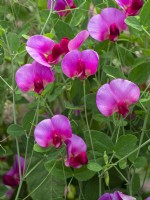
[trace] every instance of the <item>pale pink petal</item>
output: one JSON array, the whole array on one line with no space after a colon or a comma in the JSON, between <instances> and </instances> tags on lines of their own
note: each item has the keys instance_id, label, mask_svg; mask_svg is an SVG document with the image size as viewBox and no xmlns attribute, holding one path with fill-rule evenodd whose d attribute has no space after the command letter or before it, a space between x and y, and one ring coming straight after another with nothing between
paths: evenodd
<instances>
[{"instance_id":1,"label":"pale pink petal","mask_svg":"<svg viewBox=\"0 0 150 200\"><path fill-rule=\"evenodd\" d=\"M37 62L45 66L50 67L52 66L48 63L48 62L46 58L43 53L38 52L37 50L29 47L26 47L26 49L30 56Z\"/></svg>"},{"instance_id":2,"label":"pale pink petal","mask_svg":"<svg viewBox=\"0 0 150 200\"><path fill-rule=\"evenodd\" d=\"M94 75L96 72L98 67L99 57L97 53L98 52L96 52L93 50L85 50L81 52L81 60L83 60L85 65L85 72L87 76L92 75Z\"/></svg>"},{"instance_id":3,"label":"pale pink petal","mask_svg":"<svg viewBox=\"0 0 150 200\"><path fill-rule=\"evenodd\" d=\"M104 8L100 14L102 18L109 27L111 26L109 25L115 24L118 28L121 31L127 29L127 26L124 21L125 21L126 17L125 13L124 13L121 11L115 8L105 8L105 10Z\"/></svg>"},{"instance_id":4,"label":"pale pink petal","mask_svg":"<svg viewBox=\"0 0 150 200\"><path fill-rule=\"evenodd\" d=\"M39 146L44 147L48 147L52 142L52 135L53 127L50 119L46 119L42 121L36 126L36 127L34 131L34 136L35 140Z\"/></svg>"},{"instance_id":5,"label":"pale pink petal","mask_svg":"<svg viewBox=\"0 0 150 200\"><path fill-rule=\"evenodd\" d=\"M72 50L74 51L71 51L65 55L62 61L62 70L64 74L70 78L72 78L76 76L77 72L77 65L78 61L80 58L81 53L77 50Z\"/></svg>"},{"instance_id":6,"label":"pale pink petal","mask_svg":"<svg viewBox=\"0 0 150 200\"><path fill-rule=\"evenodd\" d=\"M51 9L51 1L53 0L48 0L47 4L47 8L50 9Z\"/></svg>"},{"instance_id":7,"label":"pale pink petal","mask_svg":"<svg viewBox=\"0 0 150 200\"><path fill-rule=\"evenodd\" d=\"M54 41L49 38L46 37L41 35L34 35L36 36L31 36L27 42L27 44L26 49L30 56L36 61L43 65L48 66L46 67L51 67L48 63L46 57L49 53L50 54L53 47L55 43L54 42Z\"/></svg>"},{"instance_id":8,"label":"pale pink petal","mask_svg":"<svg viewBox=\"0 0 150 200\"><path fill-rule=\"evenodd\" d=\"M126 6L127 7L131 5L132 1L133 0L115 0L118 5L119 5L124 11Z\"/></svg>"},{"instance_id":9,"label":"pale pink petal","mask_svg":"<svg viewBox=\"0 0 150 200\"><path fill-rule=\"evenodd\" d=\"M127 103L127 105L129 105L136 102L137 101L138 101L140 94L140 90L138 86L132 82L131 82L127 80L119 79L114 79L116 80L112 80L109 85L111 90L115 96L117 101L119 102L122 101Z\"/></svg>"},{"instance_id":10,"label":"pale pink petal","mask_svg":"<svg viewBox=\"0 0 150 200\"><path fill-rule=\"evenodd\" d=\"M112 114L118 110L117 105L116 97L114 95L109 85L110 84L105 84L101 87L100 87L97 93L96 98L96 104L99 110L103 115L108 116L112 115Z\"/></svg>"},{"instance_id":11,"label":"pale pink petal","mask_svg":"<svg viewBox=\"0 0 150 200\"><path fill-rule=\"evenodd\" d=\"M69 50L72 51L70 50L75 50L79 48L82 44L89 36L89 32L86 30L84 30L80 32L76 35L76 37L71 40L70 41L68 45Z\"/></svg>"},{"instance_id":12,"label":"pale pink petal","mask_svg":"<svg viewBox=\"0 0 150 200\"><path fill-rule=\"evenodd\" d=\"M27 64L25 65L24 65L18 69L16 73L15 78L17 85L21 91L25 92L29 92L28 91L33 89L34 83L34 78L33 65L31 64Z\"/></svg>"},{"instance_id":13,"label":"pale pink petal","mask_svg":"<svg viewBox=\"0 0 150 200\"><path fill-rule=\"evenodd\" d=\"M118 193L118 194L121 199L122 200L135 200L137 199L131 196L126 195L121 192L117 191L118 192L114 192L114 194L117 193ZM119 198L117 199L119 200Z\"/></svg>"},{"instance_id":14,"label":"pale pink petal","mask_svg":"<svg viewBox=\"0 0 150 200\"><path fill-rule=\"evenodd\" d=\"M90 34L91 37L99 41L101 41L105 40L109 38L108 35L109 37L109 28L105 21L101 16L100 14L98 15L96 15L91 18L88 24L88 30ZM109 18L110 20L110 17Z\"/></svg>"},{"instance_id":15,"label":"pale pink petal","mask_svg":"<svg viewBox=\"0 0 150 200\"><path fill-rule=\"evenodd\" d=\"M42 80L43 80L45 86L50 83L54 81L55 80L54 75L54 74L51 70L51 69L36 62L33 63L34 67L34 74L36 79L36 77L38 78Z\"/></svg>"},{"instance_id":16,"label":"pale pink petal","mask_svg":"<svg viewBox=\"0 0 150 200\"><path fill-rule=\"evenodd\" d=\"M64 141L67 137L68 138L72 137L72 131L70 122L68 118L63 115L56 115L52 117L51 120L52 125L54 130L56 130L60 135L61 133L61 137Z\"/></svg>"}]
</instances>

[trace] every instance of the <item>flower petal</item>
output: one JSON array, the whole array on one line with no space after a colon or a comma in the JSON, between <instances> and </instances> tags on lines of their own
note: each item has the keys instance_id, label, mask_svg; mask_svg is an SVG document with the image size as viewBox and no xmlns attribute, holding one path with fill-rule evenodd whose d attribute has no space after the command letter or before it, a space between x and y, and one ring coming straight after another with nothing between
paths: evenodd
<instances>
[{"instance_id":1,"label":"flower petal","mask_svg":"<svg viewBox=\"0 0 150 200\"><path fill-rule=\"evenodd\" d=\"M54 130L56 130L60 135L61 133L61 138L65 141L66 138L68 138L72 137L72 132L71 125L69 120L66 116L62 115L56 115L52 117L51 120L52 125Z\"/></svg>"},{"instance_id":2,"label":"flower petal","mask_svg":"<svg viewBox=\"0 0 150 200\"><path fill-rule=\"evenodd\" d=\"M72 50L74 51L71 51L65 55L62 61L62 70L65 75L70 78L72 78L76 76L77 72L77 63L80 58L81 53L77 50Z\"/></svg>"},{"instance_id":3,"label":"flower petal","mask_svg":"<svg viewBox=\"0 0 150 200\"><path fill-rule=\"evenodd\" d=\"M113 193L115 194L113 195L117 194L119 196L118 199L119 200L121 197L121 200L136 200L136 198L134 198L134 197L123 194L122 192L117 191ZM120 197L120 198L119 199L119 197Z\"/></svg>"},{"instance_id":4,"label":"flower petal","mask_svg":"<svg viewBox=\"0 0 150 200\"><path fill-rule=\"evenodd\" d=\"M115 96L115 97L118 102L123 101L121 102L126 102L127 104L128 105L129 105L138 101L140 94L140 90L138 86L132 82L131 82L127 80L119 79L115 79L110 82L110 86L111 90Z\"/></svg>"},{"instance_id":5,"label":"flower petal","mask_svg":"<svg viewBox=\"0 0 150 200\"><path fill-rule=\"evenodd\" d=\"M54 81L55 80L54 75L50 68L47 67L40 64L36 62L33 63L34 67L34 73L35 77L37 77L44 81L44 86L45 86L50 83Z\"/></svg>"},{"instance_id":6,"label":"flower petal","mask_svg":"<svg viewBox=\"0 0 150 200\"><path fill-rule=\"evenodd\" d=\"M96 52L92 50L85 50L81 52L81 60L83 60L85 65L85 72L87 76L92 75L96 73L98 67L99 57L97 53L98 52Z\"/></svg>"},{"instance_id":7,"label":"flower petal","mask_svg":"<svg viewBox=\"0 0 150 200\"><path fill-rule=\"evenodd\" d=\"M90 34L91 37L99 41L104 41L102 40L108 39L109 33L109 28L106 23L104 19L102 18L100 14L93 16L90 20L88 24L88 30Z\"/></svg>"},{"instance_id":8,"label":"flower petal","mask_svg":"<svg viewBox=\"0 0 150 200\"><path fill-rule=\"evenodd\" d=\"M33 89L34 83L34 78L33 65L31 64L27 64L25 65L24 65L18 69L16 73L15 78L17 85L21 91L25 92L29 92L28 91Z\"/></svg>"},{"instance_id":9,"label":"flower petal","mask_svg":"<svg viewBox=\"0 0 150 200\"><path fill-rule=\"evenodd\" d=\"M125 21L126 16L125 13L124 13L121 11L115 8L105 8L105 10L104 8L100 14L103 19L104 21L105 19L105 23L110 27L110 25L114 24L118 27L120 31L127 29L127 26L124 21ZM110 17L111 15L111 19Z\"/></svg>"},{"instance_id":10,"label":"flower petal","mask_svg":"<svg viewBox=\"0 0 150 200\"><path fill-rule=\"evenodd\" d=\"M34 131L34 136L35 140L39 146L40 145L42 147L48 147L52 141L52 136L53 126L50 119L44 119L46 120L42 120L36 127Z\"/></svg>"},{"instance_id":11,"label":"flower petal","mask_svg":"<svg viewBox=\"0 0 150 200\"><path fill-rule=\"evenodd\" d=\"M112 200L113 199L111 194L107 193L103 194L98 200ZM117 200L116 198L115 200Z\"/></svg>"},{"instance_id":12,"label":"flower petal","mask_svg":"<svg viewBox=\"0 0 150 200\"><path fill-rule=\"evenodd\" d=\"M76 35L76 37L71 40L70 41L68 45L69 50L72 51L70 50L75 50L79 48L82 44L89 36L89 32L86 30L84 30L80 32Z\"/></svg>"},{"instance_id":13,"label":"flower petal","mask_svg":"<svg viewBox=\"0 0 150 200\"><path fill-rule=\"evenodd\" d=\"M49 54L51 51L55 43L54 42L54 41L44 36L40 35L34 35L36 36L31 36L27 42L27 44L26 49L30 56L35 60L41 64L46 66L49 67L51 66L49 65L45 56L45 54Z\"/></svg>"},{"instance_id":14,"label":"flower petal","mask_svg":"<svg viewBox=\"0 0 150 200\"><path fill-rule=\"evenodd\" d=\"M100 87L97 93L96 98L96 104L99 110L103 115L108 116L112 115L113 113L117 111L118 107L117 109L117 102L113 93L109 85L110 84L105 84L101 87Z\"/></svg>"}]
</instances>

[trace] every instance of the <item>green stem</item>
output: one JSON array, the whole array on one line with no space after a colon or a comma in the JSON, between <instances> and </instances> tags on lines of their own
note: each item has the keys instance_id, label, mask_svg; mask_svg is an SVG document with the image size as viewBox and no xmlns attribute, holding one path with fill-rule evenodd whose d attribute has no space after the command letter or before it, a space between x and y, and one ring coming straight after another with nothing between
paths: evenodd
<instances>
[{"instance_id":1,"label":"green stem","mask_svg":"<svg viewBox=\"0 0 150 200\"><path fill-rule=\"evenodd\" d=\"M140 147L143 141L145 131L148 120L149 113L150 112L146 113L143 126L141 135L139 145ZM140 149L138 149L137 156L138 158L140 151Z\"/></svg>"},{"instance_id":2,"label":"green stem","mask_svg":"<svg viewBox=\"0 0 150 200\"><path fill-rule=\"evenodd\" d=\"M1 77L3 76L0 76L1 80L12 90L14 89Z\"/></svg>"},{"instance_id":3,"label":"green stem","mask_svg":"<svg viewBox=\"0 0 150 200\"><path fill-rule=\"evenodd\" d=\"M94 150L94 146L93 143L90 129L87 116L87 113L86 106L87 108L86 103L86 97L85 84L85 79L83 82L84 98L84 102L85 110L85 114L86 124L88 129L90 141L91 142L91 146L93 154L93 156L96 163L96 158Z\"/></svg>"}]
</instances>

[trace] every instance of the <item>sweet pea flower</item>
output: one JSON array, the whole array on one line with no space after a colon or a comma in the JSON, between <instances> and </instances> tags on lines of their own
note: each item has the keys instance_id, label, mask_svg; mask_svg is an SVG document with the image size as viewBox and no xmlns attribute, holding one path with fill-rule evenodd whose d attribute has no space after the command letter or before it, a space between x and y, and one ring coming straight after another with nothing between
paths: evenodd
<instances>
[{"instance_id":1,"label":"sweet pea flower","mask_svg":"<svg viewBox=\"0 0 150 200\"><path fill-rule=\"evenodd\" d=\"M72 131L70 123L68 119L68 118L63 115L55 115L50 119L46 119L41 121L36 127L34 131L34 136L36 143L42 147L54 146L57 148L59 148L66 139L72 137Z\"/></svg>"},{"instance_id":2,"label":"sweet pea flower","mask_svg":"<svg viewBox=\"0 0 150 200\"><path fill-rule=\"evenodd\" d=\"M76 35L76 37L71 40L70 40L67 38L66 37L61 39L60 43L55 43L54 41L47 37L40 35L36 35L32 36L28 39L26 49L29 54L34 60L42 65L49 67L51 67L51 65L54 65L60 62L62 58L62 56L72 50L77 49L81 46L84 41L88 38L89 34L87 30L83 30Z\"/></svg>"},{"instance_id":3,"label":"sweet pea flower","mask_svg":"<svg viewBox=\"0 0 150 200\"><path fill-rule=\"evenodd\" d=\"M136 198L123 194L122 192L117 191L113 193L106 193L99 198L98 200L136 200Z\"/></svg>"},{"instance_id":4,"label":"sweet pea flower","mask_svg":"<svg viewBox=\"0 0 150 200\"><path fill-rule=\"evenodd\" d=\"M80 79L81 80L83 80L90 76L95 74L97 70L98 66L99 57L97 53L93 50L85 50L81 52L77 50L73 50L71 51L65 55L62 61L62 70L65 75L70 78L74 78L76 77Z\"/></svg>"},{"instance_id":5,"label":"sweet pea flower","mask_svg":"<svg viewBox=\"0 0 150 200\"><path fill-rule=\"evenodd\" d=\"M124 21L126 17L126 15L122 12L119 10L115 8L106 8L102 10L100 14L93 16L90 20L88 24L88 29L90 36L96 40L101 41L107 40L108 39L114 42L115 41L119 38L118 37L122 31L127 29L127 26Z\"/></svg>"},{"instance_id":6,"label":"sweet pea flower","mask_svg":"<svg viewBox=\"0 0 150 200\"><path fill-rule=\"evenodd\" d=\"M143 1L141 0L115 0L118 5L124 10L127 16L134 16L139 14L140 10L141 9L143 5Z\"/></svg>"},{"instance_id":7,"label":"sweet pea flower","mask_svg":"<svg viewBox=\"0 0 150 200\"><path fill-rule=\"evenodd\" d=\"M48 0L47 7L48 9L52 9L50 8L54 7L54 10L57 11L57 12L60 17L67 16L70 12L71 11L66 9L71 9L76 8L76 6L73 1L74 0L56 0L53 6L53 0Z\"/></svg>"},{"instance_id":8,"label":"sweet pea flower","mask_svg":"<svg viewBox=\"0 0 150 200\"><path fill-rule=\"evenodd\" d=\"M16 80L17 85L21 91L26 92L34 90L36 93L41 94L44 89L44 87L55 80L54 77L53 72L48 68L36 62L31 63L33 64L26 64L21 67L17 70L15 78Z\"/></svg>"},{"instance_id":9,"label":"sweet pea flower","mask_svg":"<svg viewBox=\"0 0 150 200\"><path fill-rule=\"evenodd\" d=\"M148 197L144 200L150 200L150 197Z\"/></svg>"},{"instance_id":10,"label":"sweet pea flower","mask_svg":"<svg viewBox=\"0 0 150 200\"><path fill-rule=\"evenodd\" d=\"M123 116L126 116L129 110L128 111L128 106L138 101L140 94L140 90L138 86L132 82L131 82L127 80L119 79L114 79L116 80L112 80L109 84L105 84L99 88L99 89L96 96L96 104L99 110L103 115L108 116L112 115L113 113L117 112Z\"/></svg>"},{"instance_id":11,"label":"sweet pea flower","mask_svg":"<svg viewBox=\"0 0 150 200\"><path fill-rule=\"evenodd\" d=\"M4 173L3 180L3 184L6 185L13 187L14 187L18 186L20 181L19 172L19 166L18 159L18 155L15 155L14 163L12 168L5 174ZM25 163L24 158L20 156L20 160L21 174L23 175L25 168Z\"/></svg>"},{"instance_id":12,"label":"sweet pea flower","mask_svg":"<svg viewBox=\"0 0 150 200\"><path fill-rule=\"evenodd\" d=\"M83 165L87 164L88 163L88 159L86 154L86 150L87 148L85 143L83 139L80 137L74 134L73 134L71 138L70 138L65 141L66 145L67 153L67 159L65 163L65 164L68 168L68 166L75 168L79 168Z\"/></svg>"}]
</instances>

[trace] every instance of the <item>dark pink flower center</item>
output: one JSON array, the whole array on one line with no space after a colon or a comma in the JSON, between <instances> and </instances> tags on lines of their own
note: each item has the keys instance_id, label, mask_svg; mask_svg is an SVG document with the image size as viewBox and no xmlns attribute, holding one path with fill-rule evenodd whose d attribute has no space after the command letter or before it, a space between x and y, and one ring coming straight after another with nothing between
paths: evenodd
<instances>
[{"instance_id":1,"label":"dark pink flower center","mask_svg":"<svg viewBox=\"0 0 150 200\"><path fill-rule=\"evenodd\" d=\"M132 16L137 15L139 13L140 9L143 5L143 1L141 0L132 0L132 3L130 7L128 7L126 11L129 16L131 15Z\"/></svg>"},{"instance_id":2,"label":"dark pink flower center","mask_svg":"<svg viewBox=\"0 0 150 200\"><path fill-rule=\"evenodd\" d=\"M81 165L87 164L88 163L88 159L86 155L86 152L83 152L81 153L76 156L72 156L69 161L69 165L72 167L77 167Z\"/></svg>"},{"instance_id":3,"label":"dark pink flower center","mask_svg":"<svg viewBox=\"0 0 150 200\"><path fill-rule=\"evenodd\" d=\"M79 59L77 63L77 74L78 78L82 80L85 79L86 79L85 68L85 64L83 60Z\"/></svg>"},{"instance_id":4,"label":"dark pink flower center","mask_svg":"<svg viewBox=\"0 0 150 200\"><path fill-rule=\"evenodd\" d=\"M55 44L53 48L51 53L47 56L47 60L51 65L51 63L55 63L55 61L58 61L60 56L63 54L63 51L60 45L61 44Z\"/></svg>"},{"instance_id":5,"label":"dark pink flower center","mask_svg":"<svg viewBox=\"0 0 150 200\"><path fill-rule=\"evenodd\" d=\"M55 130L52 132L53 145L57 148L59 148L62 144L62 142L60 134Z\"/></svg>"},{"instance_id":6,"label":"dark pink flower center","mask_svg":"<svg viewBox=\"0 0 150 200\"><path fill-rule=\"evenodd\" d=\"M120 33L118 27L117 28L116 24L113 24L110 26L110 30L109 39L114 42L115 41L116 41Z\"/></svg>"},{"instance_id":7,"label":"dark pink flower center","mask_svg":"<svg viewBox=\"0 0 150 200\"><path fill-rule=\"evenodd\" d=\"M126 115L128 112L129 111L127 106L125 102L119 102L118 105L118 113L122 115L122 116L126 116Z\"/></svg>"},{"instance_id":8,"label":"dark pink flower center","mask_svg":"<svg viewBox=\"0 0 150 200\"><path fill-rule=\"evenodd\" d=\"M44 89L43 80L39 78L35 78L34 81L34 91L39 94L41 94Z\"/></svg>"},{"instance_id":9,"label":"dark pink flower center","mask_svg":"<svg viewBox=\"0 0 150 200\"><path fill-rule=\"evenodd\" d=\"M3 178L3 183L6 185L8 185L12 187L16 187L19 183L20 180L19 179L18 174L15 174L11 175L4 175Z\"/></svg>"},{"instance_id":10,"label":"dark pink flower center","mask_svg":"<svg viewBox=\"0 0 150 200\"><path fill-rule=\"evenodd\" d=\"M64 55L65 54L69 52L68 46L69 40L68 38L62 38L60 42L60 46L63 51Z\"/></svg>"}]
</instances>

